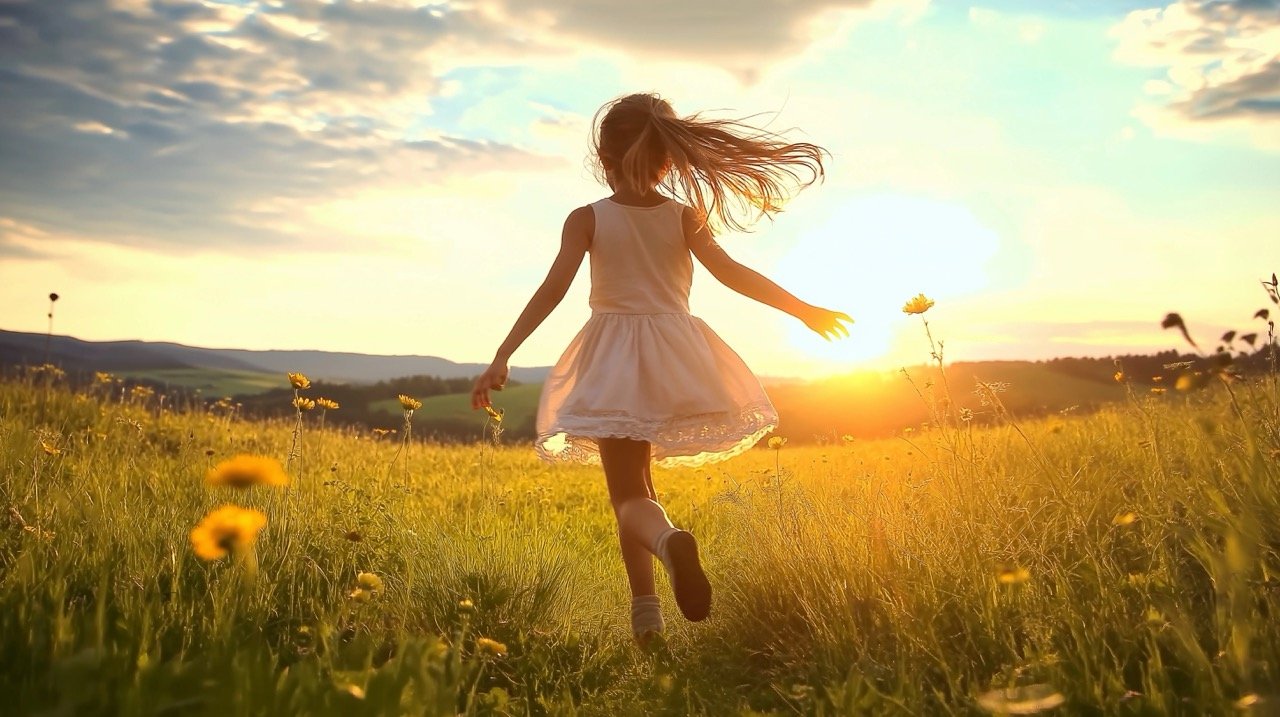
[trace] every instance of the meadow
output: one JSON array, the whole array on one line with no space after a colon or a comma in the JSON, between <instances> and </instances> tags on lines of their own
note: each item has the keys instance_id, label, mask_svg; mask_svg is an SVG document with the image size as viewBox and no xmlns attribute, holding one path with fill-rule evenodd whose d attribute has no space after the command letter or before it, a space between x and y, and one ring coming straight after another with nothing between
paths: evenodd
<instances>
[{"instance_id":1,"label":"meadow","mask_svg":"<svg viewBox=\"0 0 1280 717\"><path fill-rule=\"evenodd\" d=\"M597 468L540 465L528 446L495 441L444 446L319 425L318 411L299 413L297 420L246 421L225 405L163 406L144 389L125 394L94 386L73 389L48 368L0 382L0 486L6 518L0 537L0 688L7 714L244 715L260 714L907 715L1030 714L1280 714L1280 391L1274 373L1242 380L1207 375L1184 392L1136 387L1120 376L1129 398L1099 413L1022 421L1005 408L997 387L984 393L991 425L978 426L962 415L883 439L800 447L780 441L707 469L654 470L660 497L678 523L698 535L716 596L711 616L704 624L682 622L661 577L667 636L641 650L629 635L626 588L604 483ZM288 485L210 485L220 463L241 454L280 461ZM261 513L210 542L192 530L224 504Z\"/></svg>"}]
</instances>

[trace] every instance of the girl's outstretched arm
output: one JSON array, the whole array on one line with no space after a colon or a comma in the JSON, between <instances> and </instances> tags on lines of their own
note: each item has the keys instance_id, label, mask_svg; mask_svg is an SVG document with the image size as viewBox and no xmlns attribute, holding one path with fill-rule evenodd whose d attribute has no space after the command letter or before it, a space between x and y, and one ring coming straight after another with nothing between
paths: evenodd
<instances>
[{"instance_id":1,"label":"girl's outstretched arm","mask_svg":"<svg viewBox=\"0 0 1280 717\"><path fill-rule=\"evenodd\" d=\"M818 307L805 303L766 277L732 259L714 240L709 230L692 209L686 208L682 219L686 241L691 251L716 279L729 288L743 295L780 310L801 320L811 329L827 339L849 335L848 329L840 321L854 322L847 314Z\"/></svg>"},{"instance_id":2,"label":"girl's outstretched arm","mask_svg":"<svg viewBox=\"0 0 1280 717\"><path fill-rule=\"evenodd\" d=\"M498 350L490 366L476 379L471 397L472 409L490 406L489 390L502 390L508 376L508 360L517 349L562 300L576 275L587 250L594 230L594 214L589 206L574 209L566 219L562 232L560 250L541 286L537 289Z\"/></svg>"}]
</instances>

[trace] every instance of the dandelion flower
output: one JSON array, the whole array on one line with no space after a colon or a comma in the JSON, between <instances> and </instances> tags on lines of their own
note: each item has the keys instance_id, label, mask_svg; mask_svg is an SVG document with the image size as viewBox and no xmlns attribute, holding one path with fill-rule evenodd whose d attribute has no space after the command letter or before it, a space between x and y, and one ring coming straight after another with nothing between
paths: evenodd
<instances>
[{"instance_id":1,"label":"dandelion flower","mask_svg":"<svg viewBox=\"0 0 1280 717\"><path fill-rule=\"evenodd\" d=\"M779 436L773 436L767 441L768 448L775 450L779 450L787 443L787 438Z\"/></svg>"},{"instance_id":2,"label":"dandelion flower","mask_svg":"<svg viewBox=\"0 0 1280 717\"><path fill-rule=\"evenodd\" d=\"M384 584L381 578L374 573L366 572L362 572L357 575L357 586L375 595L383 592L385 588Z\"/></svg>"},{"instance_id":3,"label":"dandelion flower","mask_svg":"<svg viewBox=\"0 0 1280 717\"><path fill-rule=\"evenodd\" d=\"M458 609L461 614L469 614L474 613L475 609L473 601L467 597L458 602Z\"/></svg>"},{"instance_id":4,"label":"dandelion flower","mask_svg":"<svg viewBox=\"0 0 1280 717\"><path fill-rule=\"evenodd\" d=\"M262 512L233 505L225 505L209 512L189 534L195 554L202 559L209 561L221 559L229 552L237 552L253 546L261 529L267 524L267 517Z\"/></svg>"},{"instance_id":5,"label":"dandelion flower","mask_svg":"<svg viewBox=\"0 0 1280 717\"><path fill-rule=\"evenodd\" d=\"M1166 393L1167 388L1157 386L1150 389L1150 392L1155 395L1160 395Z\"/></svg>"},{"instance_id":6,"label":"dandelion flower","mask_svg":"<svg viewBox=\"0 0 1280 717\"><path fill-rule=\"evenodd\" d=\"M309 411L314 409L317 405L316 401L302 396L297 396L292 400L292 404L298 411Z\"/></svg>"},{"instance_id":7,"label":"dandelion flower","mask_svg":"<svg viewBox=\"0 0 1280 717\"><path fill-rule=\"evenodd\" d=\"M504 411L500 409L495 409L491 406L484 406L485 410L489 417L491 419L496 423L501 423L503 419Z\"/></svg>"},{"instance_id":8,"label":"dandelion flower","mask_svg":"<svg viewBox=\"0 0 1280 717\"><path fill-rule=\"evenodd\" d=\"M327 410L336 410L340 407L338 402L323 397L315 399L315 405Z\"/></svg>"},{"instance_id":9,"label":"dandelion flower","mask_svg":"<svg viewBox=\"0 0 1280 717\"><path fill-rule=\"evenodd\" d=\"M1138 517L1136 513L1132 512L1127 512L1116 515L1112 522L1116 526L1128 526L1136 522Z\"/></svg>"},{"instance_id":10,"label":"dandelion flower","mask_svg":"<svg viewBox=\"0 0 1280 717\"><path fill-rule=\"evenodd\" d=\"M842 442L846 444L852 444L855 440L854 436L848 434L844 434L841 438Z\"/></svg>"},{"instance_id":11,"label":"dandelion flower","mask_svg":"<svg viewBox=\"0 0 1280 717\"><path fill-rule=\"evenodd\" d=\"M290 479L279 462L273 458L245 454L222 461L209 471L206 477L206 484L217 486L228 486L238 488L245 488L257 485L282 486L287 485Z\"/></svg>"},{"instance_id":12,"label":"dandelion flower","mask_svg":"<svg viewBox=\"0 0 1280 717\"><path fill-rule=\"evenodd\" d=\"M1033 714L1052 709L1065 703L1065 698L1057 689L1047 684L1033 684L1029 685L990 691L978 696L977 701L980 707L992 713L1007 715Z\"/></svg>"},{"instance_id":13,"label":"dandelion flower","mask_svg":"<svg viewBox=\"0 0 1280 717\"><path fill-rule=\"evenodd\" d=\"M422 406L422 402L404 394L399 394L397 397L404 410L409 411L419 410Z\"/></svg>"},{"instance_id":14,"label":"dandelion flower","mask_svg":"<svg viewBox=\"0 0 1280 717\"><path fill-rule=\"evenodd\" d=\"M916 315L923 314L935 305L934 300L927 298L922 292L908 301L902 308L903 312L910 315Z\"/></svg>"},{"instance_id":15,"label":"dandelion flower","mask_svg":"<svg viewBox=\"0 0 1280 717\"><path fill-rule=\"evenodd\" d=\"M360 603L367 603L371 601L373 596L370 592L362 588L356 588L348 594L348 597L353 600Z\"/></svg>"},{"instance_id":16,"label":"dandelion flower","mask_svg":"<svg viewBox=\"0 0 1280 717\"><path fill-rule=\"evenodd\" d=\"M476 639L476 648L478 653L485 656L496 657L500 657L506 654L507 648L505 644L486 637L481 637Z\"/></svg>"},{"instance_id":17,"label":"dandelion flower","mask_svg":"<svg viewBox=\"0 0 1280 717\"><path fill-rule=\"evenodd\" d=\"M94 378L96 383L111 384L114 378L111 373L101 372L94 372Z\"/></svg>"},{"instance_id":18,"label":"dandelion flower","mask_svg":"<svg viewBox=\"0 0 1280 717\"><path fill-rule=\"evenodd\" d=\"M1236 700L1233 704L1234 707L1239 710L1248 710L1259 703L1261 699L1256 693L1249 693Z\"/></svg>"},{"instance_id":19,"label":"dandelion flower","mask_svg":"<svg viewBox=\"0 0 1280 717\"><path fill-rule=\"evenodd\" d=\"M301 373L289 372L287 376L293 388L299 390L309 389L312 383L308 377Z\"/></svg>"},{"instance_id":20,"label":"dandelion flower","mask_svg":"<svg viewBox=\"0 0 1280 717\"><path fill-rule=\"evenodd\" d=\"M999 570L997 574L998 581L1003 584L1016 584L1025 582L1029 580L1031 576L1030 572L1026 567L1008 566Z\"/></svg>"},{"instance_id":21,"label":"dandelion flower","mask_svg":"<svg viewBox=\"0 0 1280 717\"><path fill-rule=\"evenodd\" d=\"M1197 390L1204 387L1208 381L1208 376L1204 373L1200 371L1182 373L1177 379L1175 385L1176 390L1182 392L1189 392Z\"/></svg>"},{"instance_id":22,"label":"dandelion flower","mask_svg":"<svg viewBox=\"0 0 1280 717\"><path fill-rule=\"evenodd\" d=\"M1118 383L1123 383L1126 379L1126 374L1122 371L1117 371L1113 376L1114 380Z\"/></svg>"}]
</instances>

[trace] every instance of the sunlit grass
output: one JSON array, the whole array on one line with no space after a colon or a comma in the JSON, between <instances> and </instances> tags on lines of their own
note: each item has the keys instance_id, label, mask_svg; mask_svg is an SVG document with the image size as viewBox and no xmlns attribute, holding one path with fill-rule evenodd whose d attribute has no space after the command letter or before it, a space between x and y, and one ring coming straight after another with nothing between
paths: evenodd
<instances>
[{"instance_id":1,"label":"sunlit grass","mask_svg":"<svg viewBox=\"0 0 1280 717\"><path fill-rule=\"evenodd\" d=\"M1280 527L1280 476L1274 377L1233 384L1235 400L1216 384L1193 393L1132 394L1128 402L1095 415L975 427L960 414L895 439L803 447L778 441L715 468L655 471L659 494L680 525L698 533L716 594L711 620L697 625L681 622L663 586L670 629L658 647L637 651L626 627L628 598L604 482L596 468L546 467L523 445L438 446L403 439L384 438L319 427L319 416L300 412L287 421L246 422L225 406L179 413L149 397L90 387L74 393L50 370L0 384L0 483L8 524L0 538L0 684L17 713L51 710L100 712L400 714L427 713L737 714L744 710L834 714L935 714L1054 709L1067 713L1231 715L1274 708L1280 679ZM296 449L286 486L250 474L212 486L205 479L224 461L259 455L281 464ZM266 521L255 533L202 534L208 562L196 554L191 534L205 516L228 504ZM488 420L490 437L502 418L477 414L477 434ZM301 419L306 442L293 445Z\"/></svg>"}]
</instances>

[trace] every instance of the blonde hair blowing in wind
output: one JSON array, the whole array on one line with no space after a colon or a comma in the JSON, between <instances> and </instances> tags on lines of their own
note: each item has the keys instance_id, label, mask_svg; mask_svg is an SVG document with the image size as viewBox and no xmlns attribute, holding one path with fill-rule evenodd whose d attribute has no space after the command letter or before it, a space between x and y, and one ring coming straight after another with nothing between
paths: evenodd
<instances>
[{"instance_id":1,"label":"blonde hair blowing in wind","mask_svg":"<svg viewBox=\"0 0 1280 717\"><path fill-rule=\"evenodd\" d=\"M734 120L705 119L697 115L679 117L668 102L653 94L630 94L606 104L595 114L593 142L597 176L603 181L610 170L617 184L643 194L658 186L672 197L692 207L711 227L744 232L760 218L776 214L793 195L824 176L823 148L809 143L788 143L780 136Z\"/></svg>"}]
</instances>

